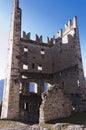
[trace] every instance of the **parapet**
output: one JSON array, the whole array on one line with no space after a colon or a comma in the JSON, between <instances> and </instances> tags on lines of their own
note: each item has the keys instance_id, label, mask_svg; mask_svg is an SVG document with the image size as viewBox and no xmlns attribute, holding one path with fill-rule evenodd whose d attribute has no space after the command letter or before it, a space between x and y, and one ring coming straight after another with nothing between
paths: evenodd
<instances>
[{"instance_id":1,"label":"parapet","mask_svg":"<svg viewBox=\"0 0 86 130\"><path fill-rule=\"evenodd\" d=\"M58 37L62 38L64 35L65 34L71 30L71 29L76 28L77 28L77 17L75 15L72 21L71 19L67 21L69 22L64 25L65 29L64 27L64 33L61 28L57 34L57 39Z\"/></svg>"},{"instance_id":2,"label":"parapet","mask_svg":"<svg viewBox=\"0 0 86 130\"><path fill-rule=\"evenodd\" d=\"M42 43L43 42L42 39L42 35L40 36L39 37L36 33L36 41Z\"/></svg>"},{"instance_id":3,"label":"parapet","mask_svg":"<svg viewBox=\"0 0 86 130\"><path fill-rule=\"evenodd\" d=\"M57 34L57 38L58 37L62 38L63 32L62 34L62 30L61 28Z\"/></svg>"},{"instance_id":4,"label":"parapet","mask_svg":"<svg viewBox=\"0 0 86 130\"><path fill-rule=\"evenodd\" d=\"M47 42L49 45L53 45L55 42L55 37L53 36L54 37L49 39L49 37L47 37Z\"/></svg>"},{"instance_id":5,"label":"parapet","mask_svg":"<svg viewBox=\"0 0 86 130\"><path fill-rule=\"evenodd\" d=\"M66 31L72 27L72 21L70 20L69 19L68 24L65 24L65 31Z\"/></svg>"},{"instance_id":6,"label":"parapet","mask_svg":"<svg viewBox=\"0 0 86 130\"><path fill-rule=\"evenodd\" d=\"M47 43L43 42L43 38L41 34L41 36L37 36L39 35L35 34L35 40L32 40L30 36L31 36L31 35L30 31L29 33L27 33L24 31L23 30L23 35L22 39L25 41L29 41L30 40L36 43L42 44L46 43L45 44L52 46L51 45L55 44L55 36L54 36L51 38L47 37L46 40L47 38L47 42L45 42Z\"/></svg>"},{"instance_id":7,"label":"parapet","mask_svg":"<svg viewBox=\"0 0 86 130\"><path fill-rule=\"evenodd\" d=\"M63 43L67 43L68 42L68 38L67 35L70 34L72 36L74 36L75 33L74 32L75 30L74 29L78 27L77 22L77 17L75 16L72 21L71 19L67 21L69 22L63 26L65 26L64 32L61 28L57 33L56 37L56 39L54 35L52 38L47 37L47 41L46 44L50 46L54 45L56 42L57 41L59 41L59 39L62 39ZM45 43L44 41L43 43L43 39L42 35L40 36L39 37L36 33L35 38L35 40L30 39L30 32L26 34L27 33L23 31L23 40L28 41L28 40L32 40L33 42L41 44Z\"/></svg>"},{"instance_id":8,"label":"parapet","mask_svg":"<svg viewBox=\"0 0 86 130\"><path fill-rule=\"evenodd\" d=\"M23 31L23 39L26 40L30 40L30 32L26 34L27 33Z\"/></svg>"},{"instance_id":9,"label":"parapet","mask_svg":"<svg viewBox=\"0 0 86 130\"><path fill-rule=\"evenodd\" d=\"M76 28L77 28L78 24L77 21L77 17L76 15L73 19L73 27Z\"/></svg>"}]
</instances>

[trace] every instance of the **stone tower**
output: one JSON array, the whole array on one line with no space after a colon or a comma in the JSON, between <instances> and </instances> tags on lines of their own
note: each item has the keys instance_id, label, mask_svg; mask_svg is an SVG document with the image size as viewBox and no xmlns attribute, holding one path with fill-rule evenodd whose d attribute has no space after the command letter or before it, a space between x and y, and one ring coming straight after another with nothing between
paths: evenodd
<instances>
[{"instance_id":1,"label":"stone tower","mask_svg":"<svg viewBox=\"0 0 86 130\"><path fill-rule=\"evenodd\" d=\"M15 79L18 79L19 77L18 58L17 60L16 56L20 54L19 53L18 47L20 43L21 31L21 9L19 7L19 0L14 0L14 4L12 16L10 30L9 42L8 55L8 62L6 75L5 84L4 91L3 100L2 113L1 118L6 118L8 117L9 119L14 117L14 118L18 117L19 111L19 94L18 81L16 84Z\"/></svg>"},{"instance_id":2,"label":"stone tower","mask_svg":"<svg viewBox=\"0 0 86 130\"><path fill-rule=\"evenodd\" d=\"M40 112L39 111L40 105L44 103L43 102L41 96L44 92L45 88L49 88L50 86L55 84L60 85L62 89L64 89L64 92L72 97L72 106L76 108L74 109L77 111L81 111L82 106L81 105L81 96L82 92L85 87L82 60L80 46L78 27L76 15L73 19L73 21L69 20L67 25L66 23L65 26L65 30L63 33L62 29L58 31L56 39L55 37L54 37L50 39L47 37L47 43L44 43L41 36L36 35L36 40L32 40L30 37L30 33L26 34L27 33L23 32L23 37L21 37L21 10L19 7L19 0L14 0L14 5L10 29L9 45L8 52L8 61L7 70L4 88L3 101L1 118L14 119L23 119L31 121L34 119L34 122L38 120ZM61 104L60 100L64 100L64 105L60 105L70 110L66 105L65 100L66 99L67 101L67 99L66 95L64 98L64 96L58 100ZM65 109L61 108L59 108L63 111ZM49 97L53 97L50 94ZM62 94L63 91L60 93ZM58 95L60 94L55 94ZM52 106L53 102L51 105Z\"/></svg>"}]
</instances>

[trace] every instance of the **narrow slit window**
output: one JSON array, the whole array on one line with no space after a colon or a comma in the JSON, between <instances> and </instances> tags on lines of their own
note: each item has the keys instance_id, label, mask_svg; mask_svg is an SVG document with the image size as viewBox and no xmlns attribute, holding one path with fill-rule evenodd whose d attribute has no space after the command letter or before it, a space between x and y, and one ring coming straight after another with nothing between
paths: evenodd
<instances>
[{"instance_id":1,"label":"narrow slit window","mask_svg":"<svg viewBox=\"0 0 86 130\"><path fill-rule=\"evenodd\" d=\"M26 110L26 101L24 104L24 110Z\"/></svg>"},{"instance_id":2,"label":"narrow slit window","mask_svg":"<svg viewBox=\"0 0 86 130\"><path fill-rule=\"evenodd\" d=\"M32 69L36 68L35 67L35 64L33 62L32 64Z\"/></svg>"},{"instance_id":3,"label":"narrow slit window","mask_svg":"<svg viewBox=\"0 0 86 130\"><path fill-rule=\"evenodd\" d=\"M19 92L21 95L22 91L22 86L20 86L19 88Z\"/></svg>"},{"instance_id":4,"label":"narrow slit window","mask_svg":"<svg viewBox=\"0 0 86 130\"><path fill-rule=\"evenodd\" d=\"M24 104L24 110L28 110L28 103L26 101Z\"/></svg>"},{"instance_id":5,"label":"narrow slit window","mask_svg":"<svg viewBox=\"0 0 86 130\"><path fill-rule=\"evenodd\" d=\"M78 87L80 87L80 81L78 79L77 82Z\"/></svg>"}]
</instances>

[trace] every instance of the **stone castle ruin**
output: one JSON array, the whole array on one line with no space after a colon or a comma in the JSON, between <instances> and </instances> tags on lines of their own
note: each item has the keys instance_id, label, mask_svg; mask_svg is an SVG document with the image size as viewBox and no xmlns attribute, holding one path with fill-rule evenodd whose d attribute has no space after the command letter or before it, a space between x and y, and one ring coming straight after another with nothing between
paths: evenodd
<instances>
[{"instance_id":1,"label":"stone castle ruin","mask_svg":"<svg viewBox=\"0 0 86 130\"><path fill-rule=\"evenodd\" d=\"M52 39L47 38L47 43L44 43L41 36L36 35L36 40L32 40L30 37L30 33L27 33L23 32L23 37L21 37L21 33L22 11L19 7L19 0L14 0L14 5L11 22L10 31L9 42L8 55L8 59L7 70L4 89L3 100L1 119L20 119L33 122L45 122L59 118L70 116L72 111L72 107L75 111L84 111L86 107L83 107L84 102L83 104L84 98L83 93L85 88L85 84L83 70L81 53L80 46L78 27L77 22L77 18L76 16L71 20L68 21L68 24L65 24L65 30L63 33L61 28L57 34L57 37L50 38Z\"/></svg>"}]
</instances>

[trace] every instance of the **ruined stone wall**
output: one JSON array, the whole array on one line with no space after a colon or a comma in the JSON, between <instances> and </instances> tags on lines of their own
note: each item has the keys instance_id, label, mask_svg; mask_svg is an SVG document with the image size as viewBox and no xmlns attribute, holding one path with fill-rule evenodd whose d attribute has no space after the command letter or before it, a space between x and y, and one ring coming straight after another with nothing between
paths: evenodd
<instances>
[{"instance_id":1,"label":"ruined stone wall","mask_svg":"<svg viewBox=\"0 0 86 130\"><path fill-rule=\"evenodd\" d=\"M53 120L59 118L67 117L71 115L72 109L72 105L70 104L72 104L70 96L65 94L63 90L64 89L59 88L59 86L57 85L53 85L55 86L51 86L50 89L42 94L42 103L40 107L40 117L39 121L40 123L47 122L51 120Z\"/></svg>"},{"instance_id":2,"label":"ruined stone wall","mask_svg":"<svg viewBox=\"0 0 86 130\"><path fill-rule=\"evenodd\" d=\"M39 109L41 102L41 95L37 95L36 93L31 93L27 95L22 95L21 93L20 98L20 104L19 102L20 106L20 119L22 119L22 120L31 122L36 123L37 122L38 124L39 120Z\"/></svg>"},{"instance_id":3,"label":"ruined stone wall","mask_svg":"<svg viewBox=\"0 0 86 130\"><path fill-rule=\"evenodd\" d=\"M79 39L77 22L77 18L75 17L73 18L73 22L70 20L69 19L68 24L65 24L65 30L62 34L62 30L60 30L57 34L57 38L53 38L51 41L52 44L49 44L49 42L45 44L42 41L42 37L38 37L36 34L36 41L30 40L30 33L27 34L27 35L24 33L21 44L21 70L23 69L22 67L25 62L28 67L27 71L30 72L48 74L53 74L53 77L52 82L55 83L65 82L65 86L64 87L66 88L67 92L72 93L76 93L76 90L77 92L80 86L80 88L84 87L84 80L83 69L81 58L80 46ZM24 54L24 49L26 45L27 50L28 50L27 54ZM38 66L41 67L41 70L38 70ZM69 85L70 83L71 80L71 85ZM67 87L70 86L70 88ZM41 53L42 50L42 55ZM33 66L34 64L34 68ZM66 69L66 73L65 71Z\"/></svg>"},{"instance_id":4,"label":"ruined stone wall","mask_svg":"<svg viewBox=\"0 0 86 130\"><path fill-rule=\"evenodd\" d=\"M10 31L9 45L7 74L5 82L3 101L2 108L2 118L7 118L12 119L19 118L20 111L19 104L19 100L20 102L19 95L20 89L22 86L23 90L23 94L28 96L29 82L34 82L38 84L38 94L40 95L44 90L44 82L46 82L52 84L61 84L65 91L66 92L70 94L75 94L82 89L79 88L84 88L84 79L82 61L80 49L79 36L78 31L77 20L75 16L72 24L71 20L66 24L65 25L65 30L63 34L61 29L60 31L59 31L56 38L55 37L51 38L52 39L47 38L48 42L47 43L43 43L42 36L40 36L36 35L36 40L31 40L30 37L30 33L26 34L27 33L23 32L23 38L21 38L21 10L19 7L19 0L15 0L14 3L14 7L13 11L11 24ZM71 103L69 98L64 93L62 90L56 87L52 87L54 88L50 90L47 91L49 92L44 93L42 97L43 98L43 102L42 102L40 115L42 116L42 118L40 117L40 123L42 120L46 121L50 120L55 119L59 117L63 117L67 116L71 114ZM81 90L82 95L83 97L83 94ZM54 107L55 109L52 108ZM43 116L42 114L43 111Z\"/></svg>"}]
</instances>

